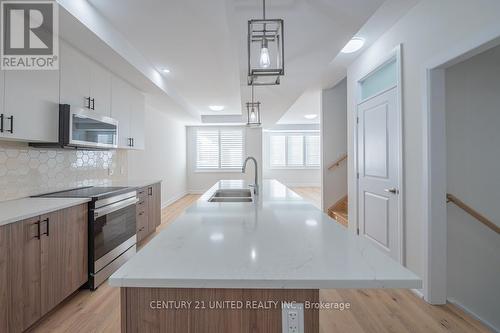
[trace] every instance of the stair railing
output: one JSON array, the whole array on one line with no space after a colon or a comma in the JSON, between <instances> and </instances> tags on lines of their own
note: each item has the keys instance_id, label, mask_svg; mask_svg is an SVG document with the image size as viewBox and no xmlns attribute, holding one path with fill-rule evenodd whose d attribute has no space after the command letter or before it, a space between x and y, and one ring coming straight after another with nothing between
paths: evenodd
<instances>
[{"instance_id":1,"label":"stair railing","mask_svg":"<svg viewBox=\"0 0 500 333\"><path fill-rule=\"evenodd\" d=\"M500 227L471 207L453 195L448 193L446 196L447 200L447 202L451 202L469 214L484 225L497 233L497 234L500 233Z\"/></svg>"},{"instance_id":2,"label":"stair railing","mask_svg":"<svg viewBox=\"0 0 500 333\"><path fill-rule=\"evenodd\" d=\"M337 167L339 167L341 162L342 162L348 158L348 156L349 155L345 154L334 162L328 167L328 170L332 170L336 168Z\"/></svg>"}]
</instances>

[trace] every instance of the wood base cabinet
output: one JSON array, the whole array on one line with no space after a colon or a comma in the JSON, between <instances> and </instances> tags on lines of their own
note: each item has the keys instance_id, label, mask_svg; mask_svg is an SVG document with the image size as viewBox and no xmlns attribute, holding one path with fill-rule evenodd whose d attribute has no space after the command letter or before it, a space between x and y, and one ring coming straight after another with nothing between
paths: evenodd
<instances>
[{"instance_id":1,"label":"wood base cabinet","mask_svg":"<svg viewBox=\"0 0 500 333\"><path fill-rule=\"evenodd\" d=\"M145 333L149 332L162 333L195 333L199 332L208 333L282 333L282 308L283 302L291 303L295 302L304 304L308 302L315 305L304 309L304 315L303 320L305 333L319 333L319 327L319 294L319 289L304 290L286 289L211 289L167 288L121 288L121 332L132 333ZM177 306L173 304L183 304L183 306Z\"/></svg>"},{"instance_id":2,"label":"wood base cabinet","mask_svg":"<svg viewBox=\"0 0 500 333\"><path fill-rule=\"evenodd\" d=\"M15 332L21 332L27 329L45 314L52 309L86 282L88 278L88 235L87 205L83 204L0 227L0 269L2 289L0 295L0 331Z\"/></svg>"},{"instance_id":3,"label":"wood base cabinet","mask_svg":"<svg viewBox=\"0 0 500 333\"><path fill-rule=\"evenodd\" d=\"M161 223L161 183L156 183L143 188L141 188L137 191L139 200L137 207L137 242L140 242L154 232Z\"/></svg>"}]
</instances>

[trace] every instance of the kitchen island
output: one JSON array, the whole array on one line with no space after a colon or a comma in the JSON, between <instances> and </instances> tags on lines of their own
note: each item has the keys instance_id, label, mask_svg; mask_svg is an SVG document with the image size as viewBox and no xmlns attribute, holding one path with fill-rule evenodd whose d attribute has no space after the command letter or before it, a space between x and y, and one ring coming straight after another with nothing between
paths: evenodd
<instances>
[{"instance_id":1,"label":"kitchen island","mask_svg":"<svg viewBox=\"0 0 500 333\"><path fill-rule=\"evenodd\" d=\"M276 180L265 180L259 194L253 197L253 202L208 202L218 190L248 188L244 181L220 181L116 272L109 278L110 286L121 287L122 331L131 332L282 332L282 302L291 302L304 307L303 322L305 332L319 332L319 289L350 288L421 288L421 279L360 237L352 234L325 214Z\"/></svg>"}]
</instances>

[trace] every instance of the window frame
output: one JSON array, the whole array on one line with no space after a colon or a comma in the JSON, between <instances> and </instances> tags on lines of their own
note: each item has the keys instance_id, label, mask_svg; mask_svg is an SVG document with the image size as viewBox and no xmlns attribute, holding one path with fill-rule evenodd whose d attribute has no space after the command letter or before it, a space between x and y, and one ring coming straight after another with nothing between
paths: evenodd
<instances>
[{"instance_id":1,"label":"window frame","mask_svg":"<svg viewBox=\"0 0 500 333\"><path fill-rule=\"evenodd\" d=\"M305 132L299 131L295 132L291 131L290 132L276 131L269 131L268 134L267 143L268 147L267 152L267 160L268 168L274 170L319 170L321 167L321 137L319 131L311 131ZM298 166L294 165L290 166L288 159L288 148L289 136L302 136L302 165ZM272 156L271 137L274 136L285 136L285 166L273 166L271 160L272 162ZM317 136L319 139L319 150L320 158L319 165L315 166L307 166L307 141L306 136Z\"/></svg>"},{"instance_id":2,"label":"window frame","mask_svg":"<svg viewBox=\"0 0 500 333\"><path fill-rule=\"evenodd\" d=\"M222 158L221 147L221 132L225 130L240 130L242 135L242 163L246 154L246 129L243 127L232 127L234 126L216 127L206 126L204 127L198 127L194 128L193 143L194 148L193 163L193 171L196 173L241 173L241 167L227 168L222 168L221 165ZM217 131L218 135L218 168L199 168L198 165L198 131L206 131L209 130Z\"/></svg>"}]
</instances>

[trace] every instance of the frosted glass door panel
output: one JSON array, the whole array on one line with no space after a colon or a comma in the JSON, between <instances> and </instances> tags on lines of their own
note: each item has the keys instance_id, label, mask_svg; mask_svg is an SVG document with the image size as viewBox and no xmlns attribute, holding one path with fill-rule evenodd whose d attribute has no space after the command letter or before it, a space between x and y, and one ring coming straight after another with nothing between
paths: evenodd
<instances>
[{"instance_id":1,"label":"frosted glass door panel","mask_svg":"<svg viewBox=\"0 0 500 333\"><path fill-rule=\"evenodd\" d=\"M388 63L372 74L361 82L361 100L364 100L368 98L376 95L396 85L397 83L397 63L395 59Z\"/></svg>"}]
</instances>

